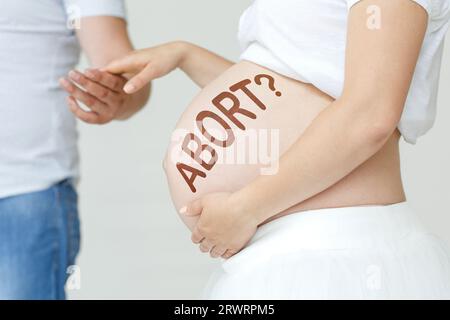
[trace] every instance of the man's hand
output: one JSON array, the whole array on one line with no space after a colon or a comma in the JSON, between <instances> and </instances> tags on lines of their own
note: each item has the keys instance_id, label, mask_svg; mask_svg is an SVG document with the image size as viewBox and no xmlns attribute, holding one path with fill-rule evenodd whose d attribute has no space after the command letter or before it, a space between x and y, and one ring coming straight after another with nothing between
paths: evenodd
<instances>
[{"instance_id":1,"label":"man's hand","mask_svg":"<svg viewBox=\"0 0 450 320\"><path fill-rule=\"evenodd\" d=\"M84 74L74 70L69 73L68 79L64 78L59 79L60 84L70 95L67 100L69 106L72 113L81 120L90 124L105 124L115 119L121 119L126 112L126 106L131 96L126 94L123 89L127 79L121 76L115 75L95 69L87 69ZM80 107L79 102L84 104L92 111L85 111Z\"/></svg>"},{"instance_id":2,"label":"man's hand","mask_svg":"<svg viewBox=\"0 0 450 320\"><path fill-rule=\"evenodd\" d=\"M214 193L203 197L189 204L188 206L181 209L180 213L190 216L200 215L200 218L192 234L192 240L194 244L199 244L200 250L205 253L210 253L211 257L215 258L220 257L227 259L239 252L250 240L256 232L258 224L254 216L250 213L241 211L240 206L233 198L232 194L226 193Z\"/></svg>"}]
</instances>

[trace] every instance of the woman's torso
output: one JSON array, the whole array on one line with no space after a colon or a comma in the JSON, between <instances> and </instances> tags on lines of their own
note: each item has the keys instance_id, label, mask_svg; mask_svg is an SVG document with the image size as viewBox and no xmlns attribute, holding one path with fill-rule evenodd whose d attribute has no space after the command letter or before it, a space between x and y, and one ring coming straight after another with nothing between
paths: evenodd
<instances>
[{"instance_id":1,"label":"woman's torso","mask_svg":"<svg viewBox=\"0 0 450 320\"><path fill-rule=\"evenodd\" d=\"M318 114L332 102L332 98L310 85L282 76L250 62L244 61L235 65L205 88L200 93L188 107L177 124L164 164L173 201L177 209L207 193L218 192L233 192L243 187L261 174L274 174L277 169L277 160L302 134ZM404 195L401 182L398 149L399 133L396 131L385 146L375 155L349 175L333 186L319 194L298 204L280 215L309 209L374 204L386 204L404 201ZM196 218L181 217L190 228L196 223ZM273 78L272 89L268 86Z\"/></svg>"}]
</instances>

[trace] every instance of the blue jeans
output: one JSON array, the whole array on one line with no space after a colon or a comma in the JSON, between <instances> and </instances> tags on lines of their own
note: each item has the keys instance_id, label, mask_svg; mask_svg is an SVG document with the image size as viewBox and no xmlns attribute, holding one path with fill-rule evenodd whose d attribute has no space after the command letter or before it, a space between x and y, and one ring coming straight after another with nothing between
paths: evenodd
<instances>
[{"instance_id":1,"label":"blue jeans","mask_svg":"<svg viewBox=\"0 0 450 320\"><path fill-rule=\"evenodd\" d=\"M0 299L65 299L65 283L68 276L67 268L75 263L75 259L79 250L80 236L77 203L77 194L69 180L65 180L43 191L0 199Z\"/></svg>"}]
</instances>

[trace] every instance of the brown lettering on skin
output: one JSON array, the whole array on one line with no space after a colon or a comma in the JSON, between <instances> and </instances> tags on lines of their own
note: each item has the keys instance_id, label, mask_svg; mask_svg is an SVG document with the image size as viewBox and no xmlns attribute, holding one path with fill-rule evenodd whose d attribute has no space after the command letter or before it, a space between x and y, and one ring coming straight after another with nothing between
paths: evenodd
<instances>
[{"instance_id":1,"label":"brown lettering on skin","mask_svg":"<svg viewBox=\"0 0 450 320\"><path fill-rule=\"evenodd\" d=\"M240 107L240 102L238 98L233 94L229 92L223 92L212 100L213 105L217 108L227 117L239 128L242 130L247 130L244 124L236 118L235 114L241 114L251 119L255 119L257 118L256 114L245 109ZM223 104L223 101L229 99L232 103L232 107L227 109Z\"/></svg>"},{"instance_id":2,"label":"brown lettering on skin","mask_svg":"<svg viewBox=\"0 0 450 320\"><path fill-rule=\"evenodd\" d=\"M183 142L182 146L182 150L186 153L198 163L205 169L210 171L217 161L218 157L216 151L210 146L205 144L201 144L201 141L195 134L191 133L186 135ZM204 161L201 156L206 151L210 153L211 158L208 163ZM194 151L188 147L191 141L196 142L196 150Z\"/></svg>"},{"instance_id":3,"label":"brown lettering on skin","mask_svg":"<svg viewBox=\"0 0 450 320\"><path fill-rule=\"evenodd\" d=\"M199 176L205 179L206 175L206 174L200 170L197 169L183 163L177 163L176 167L188 185L191 191L194 193L196 192L196 189L194 185L195 179ZM190 178L187 173L191 173Z\"/></svg>"},{"instance_id":4,"label":"brown lettering on skin","mask_svg":"<svg viewBox=\"0 0 450 320\"><path fill-rule=\"evenodd\" d=\"M234 92L240 90L244 92L261 110L266 110L266 107L263 102L256 97L247 87L252 81L248 79L239 82L230 87L230 90Z\"/></svg>"},{"instance_id":5,"label":"brown lettering on skin","mask_svg":"<svg viewBox=\"0 0 450 320\"><path fill-rule=\"evenodd\" d=\"M255 75L255 80L256 84L261 85L262 85L262 79L266 79L268 82L268 86L271 91L275 92L275 94L277 97L281 97L282 95L282 93L275 88L275 81L273 77L269 75L265 74L260 74L256 76Z\"/></svg>"},{"instance_id":6,"label":"brown lettering on skin","mask_svg":"<svg viewBox=\"0 0 450 320\"><path fill-rule=\"evenodd\" d=\"M196 120L197 125L201 133L210 141L216 145L224 148L230 146L235 140L235 136L231 128L226 121L216 114L210 111L202 111L197 115ZM207 118L212 119L219 123L225 130L227 134L227 140L222 140L218 139L209 133L206 129L202 121Z\"/></svg>"},{"instance_id":7,"label":"brown lettering on skin","mask_svg":"<svg viewBox=\"0 0 450 320\"><path fill-rule=\"evenodd\" d=\"M226 91L221 93L212 100L212 104L228 119L241 130L246 130L246 126L236 117L237 113L251 119L256 119L257 115L250 111L241 107L241 102L232 92L242 91L248 97L262 110L267 110L266 105L258 98L253 93L247 86L253 82L249 79L245 79L235 84L230 87L231 92ZM203 136L212 143L220 147L225 148L231 146L234 142L236 138L229 124L217 114L207 110L199 112L196 118L197 126ZM182 150L186 153L206 170L210 171L217 162L218 158L216 150L207 144L203 144L199 137L192 133L186 135L182 145ZM206 173L200 170L183 163L177 163L176 167L188 185L191 191L195 194L196 190L194 184L196 177L206 178ZM220 140L205 129L204 120L207 118L214 120L225 130L227 135L225 140ZM275 88L275 81L272 76L265 74L260 74L255 77L255 83L260 86L264 85L262 79L266 79L268 88L275 93L278 98L283 94ZM211 159L207 162L202 159L203 152L209 152ZM227 108L223 103L226 99L232 101L232 106ZM196 142L195 150L190 149L190 142Z\"/></svg>"}]
</instances>

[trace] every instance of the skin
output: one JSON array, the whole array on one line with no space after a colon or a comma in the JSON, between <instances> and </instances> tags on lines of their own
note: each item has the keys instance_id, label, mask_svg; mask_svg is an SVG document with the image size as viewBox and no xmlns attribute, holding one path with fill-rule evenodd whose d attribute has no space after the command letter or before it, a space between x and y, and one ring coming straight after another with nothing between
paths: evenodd
<instances>
[{"instance_id":1,"label":"skin","mask_svg":"<svg viewBox=\"0 0 450 320\"><path fill-rule=\"evenodd\" d=\"M140 110L146 103L149 97L150 85L148 81L139 92L131 95L124 92L123 87L127 81L126 77L109 73L96 68L104 66L113 60L126 54L133 50L127 31L126 22L122 19L114 17L98 16L82 18L81 23L81 28L76 31L81 47L94 67L83 72L71 70L67 77L59 80L60 85L69 95L67 102L72 113L82 121L91 124L105 124L115 120L125 120ZM88 111L81 108L80 103L88 107Z\"/></svg>"},{"instance_id":2,"label":"skin","mask_svg":"<svg viewBox=\"0 0 450 320\"><path fill-rule=\"evenodd\" d=\"M165 76L177 68L179 68L184 72L198 85L202 88L215 79L234 64L234 63L222 57L195 45L186 42L178 41L150 48L134 51L124 57L113 61L106 66L103 70L114 74L130 74L131 78L125 85L124 90L129 94L133 94L144 88L149 81Z\"/></svg>"},{"instance_id":3,"label":"skin","mask_svg":"<svg viewBox=\"0 0 450 320\"><path fill-rule=\"evenodd\" d=\"M356 180L354 172L365 172L365 178L377 176L377 172L383 172L383 165L398 167L398 144L399 134L396 128L401 116L427 26L427 14L423 8L408 0L389 1L385 0L360 1L349 12L344 90L341 97L331 103L318 115L301 136L281 157L277 174L259 177L238 191L208 194L181 208L180 212L188 216L198 216L198 221L192 234L192 241L199 246L201 251L210 253L212 257L228 258L240 251L253 236L259 225L277 217L291 208L303 209L314 208L314 204L306 205L311 199L318 198L329 188L334 188L336 196L340 196L339 186L351 179ZM113 62L106 70L115 73L128 73L132 68L136 76L127 83L137 90L152 79L166 74L178 66L201 85L213 80L232 63L209 52L184 43L177 43L133 53L124 59ZM378 5L382 10L382 29L371 30L366 27L367 16L366 9L368 5ZM400 183L395 189L394 203L405 199ZM167 53L178 45L175 55L166 59L163 53ZM142 73L143 69L152 67L159 72ZM376 182L373 191L383 187L382 183ZM205 71L196 73L196 67ZM389 160L384 161L387 153Z\"/></svg>"}]
</instances>

